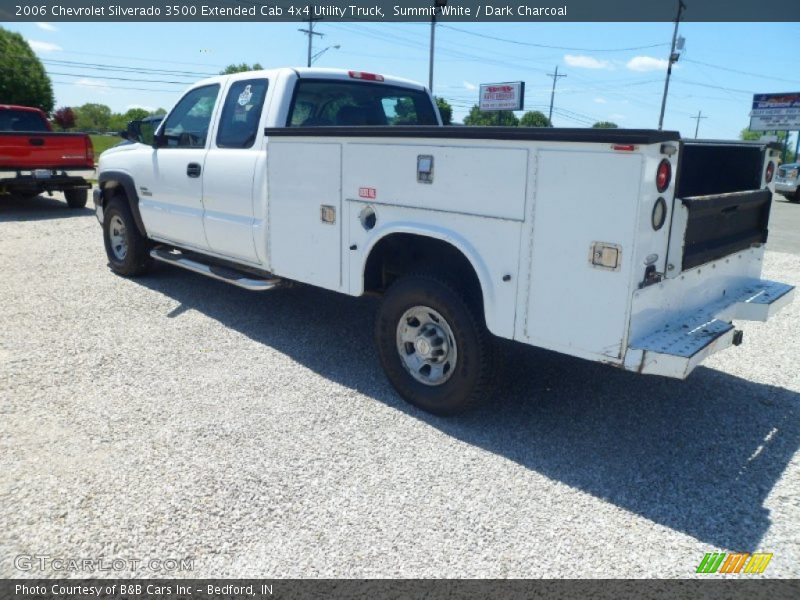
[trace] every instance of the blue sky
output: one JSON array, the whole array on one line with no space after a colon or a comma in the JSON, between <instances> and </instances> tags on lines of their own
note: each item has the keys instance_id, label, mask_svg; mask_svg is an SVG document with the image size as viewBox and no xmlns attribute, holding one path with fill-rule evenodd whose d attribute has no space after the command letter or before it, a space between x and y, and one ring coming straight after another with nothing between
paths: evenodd
<instances>
[{"instance_id":1,"label":"blue sky","mask_svg":"<svg viewBox=\"0 0 800 600\"><path fill-rule=\"evenodd\" d=\"M552 80L547 75L556 67L568 76L558 81L553 122L556 126L577 127L608 119L626 127L656 128L673 23L443 23L438 27L434 92L452 102L458 122L476 101L478 83L520 80L526 81L526 109L547 111ZM91 101L105 103L118 112L132 106L169 108L184 88L205 74L213 74L231 62L259 62L266 67L305 65L307 41L296 23L23 23L3 25L22 34L43 60L54 82L57 106L76 105ZM709 116L700 123L700 137L735 138L747 124L752 93L800 91L798 68L799 23L681 23L680 34L686 38L685 50L673 73L664 128L678 130L686 137L693 137L697 111ZM322 23L315 27L326 36L315 40L315 51L334 45L315 62L316 66L351 68L401 76L427 83L428 71L429 24Z\"/></svg>"}]
</instances>

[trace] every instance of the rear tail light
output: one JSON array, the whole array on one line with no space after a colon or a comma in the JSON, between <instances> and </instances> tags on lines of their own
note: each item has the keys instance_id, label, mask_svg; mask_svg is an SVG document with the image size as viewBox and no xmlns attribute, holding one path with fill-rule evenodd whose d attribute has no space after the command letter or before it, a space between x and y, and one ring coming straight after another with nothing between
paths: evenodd
<instances>
[{"instance_id":1,"label":"rear tail light","mask_svg":"<svg viewBox=\"0 0 800 600\"><path fill-rule=\"evenodd\" d=\"M356 71L349 71L350 78L371 81L383 82L384 78L382 75L371 73Z\"/></svg>"},{"instance_id":2,"label":"rear tail light","mask_svg":"<svg viewBox=\"0 0 800 600\"><path fill-rule=\"evenodd\" d=\"M667 159L663 159L658 166L656 177L656 186L659 193L664 193L671 183L672 171L671 163Z\"/></svg>"},{"instance_id":3,"label":"rear tail light","mask_svg":"<svg viewBox=\"0 0 800 600\"><path fill-rule=\"evenodd\" d=\"M87 162L91 162L93 166L95 157L93 145L91 139L86 135L85 142L85 153Z\"/></svg>"},{"instance_id":4,"label":"rear tail light","mask_svg":"<svg viewBox=\"0 0 800 600\"><path fill-rule=\"evenodd\" d=\"M775 169L775 165L773 161L770 161L767 166L765 174L765 177L766 183L770 183L772 181L774 174Z\"/></svg>"}]
</instances>

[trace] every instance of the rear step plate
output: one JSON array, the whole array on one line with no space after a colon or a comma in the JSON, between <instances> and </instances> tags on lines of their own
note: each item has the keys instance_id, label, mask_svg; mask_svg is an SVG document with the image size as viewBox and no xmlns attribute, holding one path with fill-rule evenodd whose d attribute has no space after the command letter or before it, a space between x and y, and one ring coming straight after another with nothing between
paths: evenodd
<instances>
[{"instance_id":1,"label":"rear step plate","mask_svg":"<svg viewBox=\"0 0 800 600\"><path fill-rule=\"evenodd\" d=\"M756 280L743 286L719 301L700 307L694 311L680 314L653 331L631 342L625 357L624 369L646 374L654 374L683 379L708 356L733 344L735 329L730 319L765 321L792 300L795 288L790 285L767 280Z\"/></svg>"},{"instance_id":2,"label":"rear step plate","mask_svg":"<svg viewBox=\"0 0 800 600\"><path fill-rule=\"evenodd\" d=\"M151 257L159 261L174 265L208 277L229 283L238 287L253 291L266 291L274 288L282 282L279 278L259 278L247 273L241 272L225 266L208 264L187 257L180 252L161 247L157 247L150 251Z\"/></svg>"}]
</instances>

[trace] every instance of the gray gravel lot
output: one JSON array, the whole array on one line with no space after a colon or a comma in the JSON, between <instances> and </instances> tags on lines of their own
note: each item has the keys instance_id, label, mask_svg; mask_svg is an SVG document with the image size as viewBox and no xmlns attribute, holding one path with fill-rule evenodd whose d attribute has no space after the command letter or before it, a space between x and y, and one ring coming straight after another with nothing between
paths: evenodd
<instances>
[{"instance_id":1,"label":"gray gravel lot","mask_svg":"<svg viewBox=\"0 0 800 600\"><path fill-rule=\"evenodd\" d=\"M193 559L195 569L179 576L358 577L689 577L706 551L774 552L767 576L800 577L800 300L767 324L744 323L745 344L714 357L684 382L636 375L528 347L502 343L504 363L491 404L475 413L455 419L433 418L404 404L383 378L371 341L374 302L302 287L258 295L166 266L137 281L114 276L106 267L100 230L90 210L74 212L44 197L28 203L3 199L0 210L0 577L56 575L53 571L22 573L13 566L16 554L46 554L64 558ZM765 276L800 285L800 255L769 252ZM166 574L140 570L138 576Z\"/></svg>"}]
</instances>

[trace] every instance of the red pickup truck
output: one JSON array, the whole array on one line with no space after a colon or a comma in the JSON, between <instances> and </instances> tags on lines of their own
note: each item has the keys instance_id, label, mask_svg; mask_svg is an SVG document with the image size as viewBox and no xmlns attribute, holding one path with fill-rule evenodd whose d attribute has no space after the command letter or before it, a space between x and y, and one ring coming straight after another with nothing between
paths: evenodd
<instances>
[{"instance_id":1,"label":"red pickup truck","mask_svg":"<svg viewBox=\"0 0 800 600\"><path fill-rule=\"evenodd\" d=\"M89 136L82 133L54 133L46 116L40 109L28 107L0 104L0 195L13 194L24 197L33 197L43 192L62 191L70 208L81 208L85 206L91 184L82 176L74 172L94 169L94 150Z\"/></svg>"}]
</instances>

